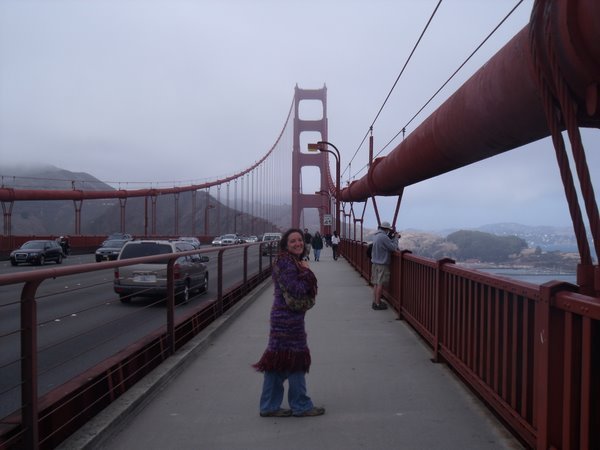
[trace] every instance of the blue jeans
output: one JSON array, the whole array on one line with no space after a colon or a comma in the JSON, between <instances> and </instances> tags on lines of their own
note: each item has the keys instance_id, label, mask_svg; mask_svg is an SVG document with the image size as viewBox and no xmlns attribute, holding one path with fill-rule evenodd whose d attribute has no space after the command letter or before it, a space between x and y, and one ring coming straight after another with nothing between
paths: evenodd
<instances>
[{"instance_id":1,"label":"blue jeans","mask_svg":"<svg viewBox=\"0 0 600 450\"><path fill-rule=\"evenodd\" d=\"M314 250L315 258L316 261L319 261L320 257L321 249L315 249L317 248L313 249Z\"/></svg>"},{"instance_id":2,"label":"blue jeans","mask_svg":"<svg viewBox=\"0 0 600 450\"><path fill-rule=\"evenodd\" d=\"M260 412L263 413L275 411L281 408L284 395L284 388L283 384L286 379L288 380L288 404L294 414L298 414L311 409L314 407L312 400L306 393L305 372L264 372L264 377L263 388L260 400Z\"/></svg>"}]
</instances>

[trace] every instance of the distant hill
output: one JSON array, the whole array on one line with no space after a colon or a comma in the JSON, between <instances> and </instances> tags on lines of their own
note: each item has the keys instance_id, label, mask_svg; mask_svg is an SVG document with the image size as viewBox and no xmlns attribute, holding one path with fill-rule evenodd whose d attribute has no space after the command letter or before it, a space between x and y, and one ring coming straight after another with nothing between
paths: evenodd
<instances>
[{"instance_id":1,"label":"distant hill","mask_svg":"<svg viewBox=\"0 0 600 450\"><path fill-rule=\"evenodd\" d=\"M15 202L12 211L12 235L50 235L73 234L75 229L75 207L73 201L37 201ZM3 187L12 187L22 189L62 189L113 190L114 188L86 173L75 173L49 165L33 167L0 167L0 176ZM210 234L234 232L234 225L238 226L236 232L250 234L253 229L256 233L266 230L280 229L289 214L284 206L276 209L271 223L257 217L253 218L248 213L241 216L221 202L218 215L215 208L208 209L208 222ZM85 200L81 206L81 233L88 235L104 235L120 230L121 207L117 199ZM143 235L145 231L145 219L148 215L148 234L151 230L151 202L146 203L145 198L132 198L127 200L125 212L125 231L135 235ZM156 225L156 235L175 235L175 220L174 216L175 200L173 195L157 196L156 203L157 218ZM191 191L179 194L178 235L191 235L193 226L192 207L192 196ZM196 198L196 235L204 235L204 214L206 204L217 205L217 199L198 190ZM255 209L259 210L260 205L255 205Z\"/></svg>"},{"instance_id":2,"label":"distant hill","mask_svg":"<svg viewBox=\"0 0 600 450\"><path fill-rule=\"evenodd\" d=\"M543 250L552 251L556 250L564 252L578 252L577 244L574 232L572 227L534 226L530 226L514 223L499 223L481 226L473 229L475 231L480 231L490 233L499 236L516 236L526 241L529 247L539 247Z\"/></svg>"},{"instance_id":3,"label":"distant hill","mask_svg":"<svg viewBox=\"0 0 600 450\"><path fill-rule=\"evenodd\" d=\"M75 208L72 201L28 201L24 202L14 202L11 221L13 235L48 235L73 234L75 227ZM23 189L39 189L66 190L75 189L98 190L112 190L111 187L86 173L75 173L49 165L23 166L0 167L0 175L2 186ZM82 213L83 229L87 229L88 223L94 223L98 217L107 213L111 208L102 200L90 200L82 205ZM96 234L90 230L89 234Z\"/></svg>"},{"instance_id":4,"label":"distant hill","mask_svg":"<svg viewBox=\"0 0 600 450\"><path fill-rule=\"evenodd\" d=\"M547 251L578 252L575 235L571 227L537 226L531 226L515 223L499 223L497 224L489 224L477 227L469 228L451 228L438 231L426 231L415 229L400 230L403 236L414 236L418 235L429 236L425 240L429 241L447 237L452 234L458 231L475 231L489 233L498 236L515 236L526 241L528 246L532 248L540 247L543 250ZM369 230L367 236L373 232L375 230Z\"/></svg>"},{"instance_id":5,"label":"distant hill","mask_svg":"<svg viewBox=\"0 0 600 450\"><path fill-rule=\"evenodd\" d=\"M436 232L430 232L412 229L402 230L399 245L401 249L410 251L417 255L434 259L451 258L459 262L469 262L475 264L505 265L541 268L568 273L575 272L579 257L575 236L572 230L566 227L538 226L530 226L512 223L499 223L471 229L455 229ZM373 230L365 230L365 240L370 241Z\"/></svg>"},{"instance_id":6,"label":"distant hill","mask_svg":"<svg viewBox=\"0 0 600 450\"><path fill-rule=\"evenodd\" d=\"M477 264L503 265L542 268L565 273L575 273L580 254L576 252L544 251L540 246L529 247L525 240L514 235L500 235L474 230L459 230L445 237L431 233L415 232L403 232L399 243L399 247L410 251L417 255L434 259L451 258L459 262Z\"/></svg>"},{"instance_id":7,"label":"distant hill","mask_svg":"<svg viewBox=\"0 0 600 450\"><path fill-rule=\"evenodd\" d=\"M113 188L89 174L82 172L71 172L51 165L25 166L0 167L0 173L3 187L10 187L22 189L47 189L58 190L67 189L104 190L112 190Z\"/></svg>"}]
</instances>

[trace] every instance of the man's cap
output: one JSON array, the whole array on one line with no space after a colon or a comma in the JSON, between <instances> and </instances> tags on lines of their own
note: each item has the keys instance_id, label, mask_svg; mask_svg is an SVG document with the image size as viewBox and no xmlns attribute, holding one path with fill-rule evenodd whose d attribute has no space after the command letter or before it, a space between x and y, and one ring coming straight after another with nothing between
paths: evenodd
<instances>
[{"instance_id":1,"label":"man's cap","mask_svg":"<svg viewBox=\"0 0 600 450\"><path fill-rule=\"evenodd\" d=\"M392 228L390 223L386 221L385 221L381 223L380 228L387 229L391 230Z\"/></svg>"}]
</instances>

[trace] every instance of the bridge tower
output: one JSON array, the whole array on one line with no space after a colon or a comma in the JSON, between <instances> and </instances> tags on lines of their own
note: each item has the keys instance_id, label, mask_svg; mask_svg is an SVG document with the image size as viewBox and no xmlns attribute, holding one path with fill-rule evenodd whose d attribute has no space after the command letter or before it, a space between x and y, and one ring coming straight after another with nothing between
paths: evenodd
<instances>
[{"instance_id":1,"label":"bridge tower","mask_svg":"<svg viewBox=\"0 0 600 450\"><path fill-rule=\"evenodd\" d=\"M294 120L292 162L292 214L291 225L296 228L300 227L300 220L302 212L305 208L316 208L319 212L319 223L323 224L323 214L326 212L330 214L330 202L325 196L314 192L307 193L302 191L301 177L302 167L315 166L320 169L320 187L316 192L328 190L328 182L327 177L328 171L326 153L307 153L307 143L303 143L305 148L301 148L301 132L319 132L321 136L319 140L328 141L327 130L326 98L327 90L326 85L321 89L312 90L308 89L300 89L297 85L295 89L294 104L295 111ZM299 105L302 100L319 100L322 105L322 115L320 119L312 120L304 120L299 115Z\"/></svg>"}]
</instances>

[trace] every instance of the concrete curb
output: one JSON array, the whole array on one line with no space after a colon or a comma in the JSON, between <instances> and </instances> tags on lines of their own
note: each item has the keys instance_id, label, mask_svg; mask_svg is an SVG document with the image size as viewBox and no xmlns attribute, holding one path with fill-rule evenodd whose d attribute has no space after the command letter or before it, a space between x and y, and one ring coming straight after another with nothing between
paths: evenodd
<instances>
[{"instance_id":1,"label":"concrete curb","mask_svg":"<svg viewBox=\"0 0 600 450\"><path fill-rule=\"evenodd\" d=\"M189 365L192 360L229 325L273 283L270 276L233 307L216 320L179 350L91 420L56 448L60 450L71 450L104 448L102 444L128 424L128 420L157 394L174 378Z\"/></svg>"}]
</instances>

